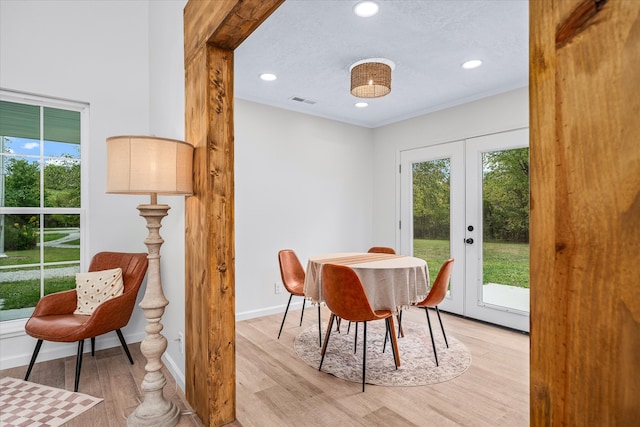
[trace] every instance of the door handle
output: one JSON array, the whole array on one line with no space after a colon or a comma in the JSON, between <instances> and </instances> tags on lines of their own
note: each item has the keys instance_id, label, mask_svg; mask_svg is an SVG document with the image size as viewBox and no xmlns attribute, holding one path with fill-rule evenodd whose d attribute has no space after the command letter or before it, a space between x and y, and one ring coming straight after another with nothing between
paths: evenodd
<instances>
[{"instance_id":1,"label":"door handle","mask_svg":"<svg viewBox=\"0 0 640 427\"><path fill-rule=\"evenodd\" d=\"M468 238L464 240L465 242L465 243L469 244L473 244L474 242L473 238Z\"/></svg>"}]
</instances>

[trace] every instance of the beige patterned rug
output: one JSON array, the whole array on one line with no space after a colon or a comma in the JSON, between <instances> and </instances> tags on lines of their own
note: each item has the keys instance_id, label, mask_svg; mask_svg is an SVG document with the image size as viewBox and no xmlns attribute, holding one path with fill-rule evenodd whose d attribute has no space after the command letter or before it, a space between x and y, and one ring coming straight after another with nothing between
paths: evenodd
<instances>
[{"instance_id":1,"label":"beige patterned rug","mask_svg":"<svg viewBox=\"0 0 640 427\"><path fill-rule=\"evenodd\" d=\"M83 394L64 390L9 377L0 378L0 426L30 426L34 427L45 426L59 426L101 402L103 399Z\"/></svg>"},{"instance_id":2,"label":"beige patterned rug","mask_svg":"<svg viewBox=\"0 0 640 427\"><path fill-rule=\"evenodd\" d=\"M391 350L388 341L385 354L383 348L385 325L384 321L367 322L366 383L385 386L421 386L448 381L460 375L470 366L471 356L465 345L447 333L449 348L446 347L437 319L432 320L439 362L439 366L436 366L426 318L424 325L403 320L404 337L398 339L398 343L401 361L401 365L396 371ZM330 337L326 354L321 371L343 379L355 382L362 382L362 344L363 326L359 324L357 351L354 355L354 322L350 331L346 334L348 322L342 321L341 333L335 332L335 325ZM321 358L317 325L302 331L295 339L294 348L299 357L317 370ZM323 340L326 329L326 322L323 328Z\"/></svg>"}]
</instances>

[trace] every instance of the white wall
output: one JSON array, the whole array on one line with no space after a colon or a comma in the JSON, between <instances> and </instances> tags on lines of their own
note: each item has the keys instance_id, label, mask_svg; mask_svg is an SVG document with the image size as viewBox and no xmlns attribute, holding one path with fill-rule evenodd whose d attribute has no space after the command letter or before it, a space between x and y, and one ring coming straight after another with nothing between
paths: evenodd
<instances>
[{"instance_id":1,"label":"white wall","mask_svg":"<svg viewBox=\"0 0 640 427\"><path fill-rule=\"evenodd\" d=\"M150 96L149 100L150 120L150 135L185 140L184 125L184 86L183 11L186 0L149 1L149 24ZM160 203L165 203L171 206L168 216L163 219L161 233L165 241L161 249L162 282L165 295L170 302L165 311L162 321L164 327L162 334L169 340L164 360L181 388L185 390L185 356L180 350L177 333L185 334L185 273L184 266L185 252L184 197L159 197Z\"/></svg>"},{"instance_id":2,"label":"white wall","mask_svg":"<svg viewBox=\"0 0 640 427\"><path fill-rule=\"evenodd\" d=\"M528 98L528 88L523 88L407 120L375 129L374 133L373 166L375 173L373 184L373 240L378 244L399 248L399 237L397 224L399 220L399 175L398 170L400 151L409 149L422 147L520 128L528 126L529 121Z\"/></svg>"},{"instance_id":3,"label":"white wall","mask_svg":"<svg viewBox=\"0 0 640 427\"><path fill-rule=\"evenodd\" d=\"M310 255L340 251L365 251L371 245L372 215L372 169L371 130L330 120L310 116L236 99L235 110L235 162L236 264L236 311L238 320L285 310L288 294L274 295L275 281L281 282L277 258L277 251L288 248L295 250L304 268ZM295 302L301 306L301 299Z\"/></svg>"},{"instance_id":4,"label":"white wall","mask_svg":"<svg viewBox=\"0 0 640 427\"><path fill-rule=\"evenodd\" d=\"M82 166L89 168L89 200L84 202L91 213L88 219L88 245L84 254L85 268L92 254L104 250L147 252L144 242L147 232L144 219L139 217L136 206L149 200L143 196L105 195L106 171L106 151L105 140L108 136L124 134L148 134L150 130L149 87L149 48L148 3L144 1L127 2L27 1L1 0L0 8L0 88L90 103L89 136L89 157ZM36 340L18 332L10 337L3 333L0 348L0 368L27 364ZM144 336L145 319L140 309L136 309L130 322L123 332L129 342L140 341ZM45 343L38 360L45 360L75 353L77 347L72 344ZM168 228L162 232L167 246L183 240L181 230ZM119 345L115 334L108 334L97 339L98 349ZM139 296L140 300L144 291L144 285Z\"/></svg>"}]
</instances>

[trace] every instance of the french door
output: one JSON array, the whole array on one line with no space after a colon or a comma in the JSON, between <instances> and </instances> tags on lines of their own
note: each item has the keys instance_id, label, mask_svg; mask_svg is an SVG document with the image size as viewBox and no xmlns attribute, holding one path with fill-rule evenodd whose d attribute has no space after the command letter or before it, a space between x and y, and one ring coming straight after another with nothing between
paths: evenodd
<instances>
[{"instance_id":1,"label":"french door","mask_svg":"<svg viewBox=\"0 0 640 427\"><path fill-rule=\"evenodd\" d=\"M450 257L456 259L447 296L439 306L443 310L525 331L529 331L529 246L528 242L529 216L529 175L528 130L522 129L457 141L401 152L401 209L400 245L402 253L424 258L429 266L430 279L433 283L441 264Z\"/></svg>"}]
</instances>

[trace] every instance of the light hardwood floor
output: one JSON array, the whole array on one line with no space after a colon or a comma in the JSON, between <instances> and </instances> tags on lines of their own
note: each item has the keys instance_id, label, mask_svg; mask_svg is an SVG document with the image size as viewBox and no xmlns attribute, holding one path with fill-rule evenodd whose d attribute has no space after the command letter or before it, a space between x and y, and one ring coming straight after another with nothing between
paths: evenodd
<instances>
[{"instance_id":1,"label":"light hardwood floor","mask_svg":"<svg viewBox=\"0 0 640 427\"><path fill-rule=\"evenodd\" d=\"M272 315L236 323L237 397L237 420L228 427L314 426L529 426L529 339L528 335L445 314L443 320L447 333L454 336L466 345L472 356L471 366L460 376L445 383L420 387L383 387L368 385L364 394L358 383L344 381L309 366L298 358L293 348L293 341L298 333L317 322L316 308L307 308L302 328L298 326L300 310L290 312L280 339L276 339L282 315ZM79 391L104 398L104 402L70 422L67 426L125 426L125 417L138 405L139 385L144 374L144 359L136 343L130 346L136 362L132 367L119 348L99 351L94 358L86 354ZM57 387L72 389L76 357L36 364L30 380ZM179 426L202 426L195 415L191 415L184 395L167 373L168 383L164 393L184 411ZM426 325L424 314L420 309L406 310L402 318ZM0 376L23 377L26 367L0 371ZM325 309L322 321L327 322L329 313Z\"/></svg>"}]
</instances>

